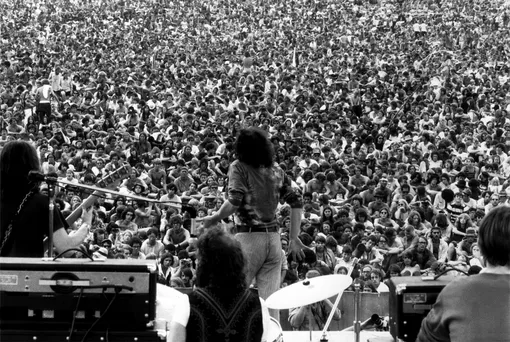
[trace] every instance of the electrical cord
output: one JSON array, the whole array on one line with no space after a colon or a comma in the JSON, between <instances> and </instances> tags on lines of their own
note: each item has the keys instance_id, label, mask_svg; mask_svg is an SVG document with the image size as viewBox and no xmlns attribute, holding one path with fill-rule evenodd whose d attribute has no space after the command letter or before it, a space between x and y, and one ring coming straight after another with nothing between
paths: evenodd
<instances>
[{"instance_id":1,"label":"electrical cord","mask_svg":"<svg viewBox=\"0 0 510 342\"><path fill-rule=\"evenodd\" d=\"M132 287L124 285L106 284L105 285L101 285L83 286L77 286L78 288L89 289L101 289L105 290L110 289L114 289L117 293L123 290L133 291L135 289ZM104 295L104 290L103 293Z\"/></svg>"},{"instance_id":2,"label":"electrical cord","mask_svg":"<svg viewBox=\"0 0 510 342\"><path fill-rule=\"evenodd\" d=\"M467 276L469 276L470 275L466 272L462 270L452 266L448 266L448 269L445 270L440 273L434 277L434 280L436 280L440 277L449 272L454 270L462 273L466 275Z\"/></svg>"},{"instance_id":3,"label":"electrical cord","mask_svg":"<svg viewBox=\"0 0 510 342\"><path fill-rule=\"evenodd\" d=\"M71 323L70 333L68 339L69 342L71 342L73 333L74 331L74 327L78 310L79 306L84 290L84 288L81 288L80 293L73 316L72 325Z\"/></svg>"},{"instance_id":4,"label":"electrical cord","mask_svg":"<svg viewBox=\"0 0 510 342\"><path fill-rule=\"evenodd\" d=\"M61 257L66 253L70 251L76 251L81 253L86 257L92 261L94 261L94 260L91 255L87 253L84 249L76 248L70 248L66 250L59 254L53 258L53 261L55 261Z\"/></svg>"},{"instance_id":5,"label":"electrical cord","mask_svg":"<svg viewBox=\"0 0 510 342\"><path fill-rule=\"evenodd\" d=\"M81 342L85 342L89 334L96 325L106 314L116 299L121 290L122 289L116 289L115 294L112 298L103 312L93 323L86 332L84 336L81 341Z\"/></svg>"}]
</instances>

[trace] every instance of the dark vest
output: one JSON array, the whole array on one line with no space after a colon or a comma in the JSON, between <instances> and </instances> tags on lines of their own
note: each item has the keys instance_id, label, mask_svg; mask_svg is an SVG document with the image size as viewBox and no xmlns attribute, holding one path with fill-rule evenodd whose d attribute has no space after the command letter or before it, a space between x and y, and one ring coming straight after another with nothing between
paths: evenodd
<instances>
[{"instance_id":1,"label":"dark vest","mask_svg":"<svg viewBox=\"0 0 510 342\"><path fill-rule=\"evenodd\" d=\"M234 294L227 296L221 300L214 296L207 289L199 288L189 295L190 309L190 314L189 321L186 327L187 335L187 342L214 342L218 341L231 342L261 342L263 329L261 304L258 296L251 291L247 290L236 295Z\"/></svg>"}]
</instances>

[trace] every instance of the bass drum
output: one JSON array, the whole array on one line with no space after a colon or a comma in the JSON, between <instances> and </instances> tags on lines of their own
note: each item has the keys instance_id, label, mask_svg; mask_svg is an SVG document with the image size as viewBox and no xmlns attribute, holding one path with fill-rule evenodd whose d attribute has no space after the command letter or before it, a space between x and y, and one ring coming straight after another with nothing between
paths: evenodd
<instances>
[{"instance_id":1,"label":"bass drum","mask_svg":"<svg viewBox=\"0 0 510 342\"><path fill-rule=\"evenodd\" d=\"M269 330L267 336L267 342L283 342L283 334L282 329L280 324L275 318L271 317L270 318L270 323Z\"/></svg>"}]
</instances>

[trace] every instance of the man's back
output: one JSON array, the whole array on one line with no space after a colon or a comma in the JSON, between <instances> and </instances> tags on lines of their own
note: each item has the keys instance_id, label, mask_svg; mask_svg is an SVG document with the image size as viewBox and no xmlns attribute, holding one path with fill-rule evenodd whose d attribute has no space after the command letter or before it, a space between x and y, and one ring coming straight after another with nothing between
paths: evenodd
<instances>
[{"instance_id":1,"label":"man's back","mask_svg":"<svg viewBox=\"0 0 510 342\"><path fill-rule=\"evenodd\" d=\"M284 172L279 168L254 168L246 164L236 160L231 166L229 173L230 180L229 185L229 192L233 195L241 200L240 207L237 213L237 217L245 224L257 225L262 223L266 223L275 219L275 211L278 205L279 198L279 188L283 185Z\"/></svg>"},{"instance_id":2,"label":"man's back","mask_svg":"<svg viewBox=\"0 0 510 342\"><path fill-rule=\"evenodd\" d=\"M424 320L417 341L421 342L444 341L460 341L464 342L475 341L510 341L510 274L502 274L483 273L467 277L463 277L447 285L440 294L432 310Z\"/></svg>"}]
</instances>

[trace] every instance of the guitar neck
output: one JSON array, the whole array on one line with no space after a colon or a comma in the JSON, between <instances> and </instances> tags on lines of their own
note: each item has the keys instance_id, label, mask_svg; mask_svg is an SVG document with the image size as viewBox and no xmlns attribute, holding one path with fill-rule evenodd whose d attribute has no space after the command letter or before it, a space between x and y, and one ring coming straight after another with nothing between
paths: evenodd
<instances>
[{"instance_id":1,"label":"guitar neck","mask_svg":"<svg viewBox=\"0 0 510 342\"><path fill-rule=\"evenodd\" d=\"M80 187L83 189L93 190L94 192L84 200L82 204L77 208L66 218L66 222L70 225L74 223L81 216L83 208L87 208L93 205L96 197L109 191L108 188L117 186L131 173L131 169L129 165L122 165L122 166L106 176L100 180L97 184L98 187L103 188L100 190L95 190L98 188L81 184Z\"/></svg>"},{"instance_id":2,"label":"guitar neck","mask_svg":"<svg viewBox=\"0 0 510 342\"><path fill-rule=\"evenodd\" d=\"M101 192L96 190L83 201L70 215L66 217L66 221L68 225L72 225L77 219L81 217L83 207L84 208L85 208L89 207L94 204L95 201L97 196L101 194Z\"/></svg>"}]
</instances>

